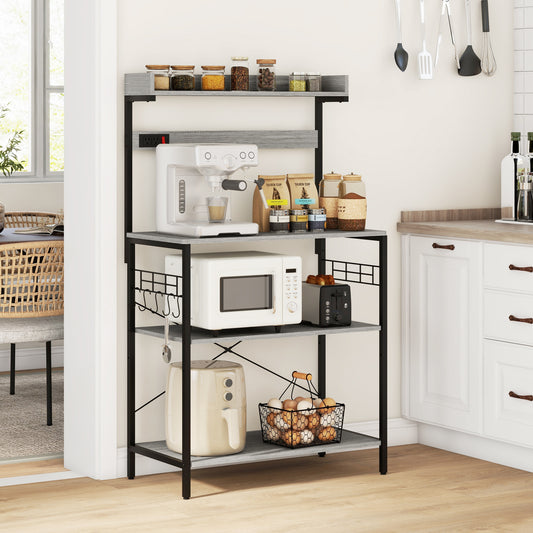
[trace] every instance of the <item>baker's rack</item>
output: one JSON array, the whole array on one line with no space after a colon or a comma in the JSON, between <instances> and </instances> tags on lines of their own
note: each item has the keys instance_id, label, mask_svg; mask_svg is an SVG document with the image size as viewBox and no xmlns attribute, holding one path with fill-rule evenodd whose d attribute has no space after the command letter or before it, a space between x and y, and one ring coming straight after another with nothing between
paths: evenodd
<instances>
[{"instance_id":1,"label":"baker's rack","mask_svg":"<svg viewBox=\"0 0 533 533\"><path fill-rule=\"evenodd\" d=\"M322 91L318 93L267 92L157 91L153 89L153 79L150 74L126 74L125 79L125 239L125 253L127 268L128 315L127 320L127 388L128 478L135 478L135 455L142 455L180 468L182 472L182 497L188 499L191 495L191 469L297 457L310 455L309 449L286 449L262 443L260 431L248 432L246 448L241 453L222 457L192 457L190 453L190 387L191 345L198 343L212 343L223 351L214 358L228 352L255 364L253 360L234 351L242 341L290 336L317 336L318 374L318 390L321 397L326 397L326 335L373 331L379 333L379 438L343 430L342 443L313 447L311 454L335 453L370 448L379 448L379 473L387 474L387 235L380 230L349 231L280 235L266 233L252 236L228 237L189 238L157 232L133 232L133 149L153 149L158 142L223 142L234 143L245 142L257 144L259 148L309 148L315 150L315 178L318 185L322 175L323 104L329 102L348 102L348 76L322 76ZM303 324L284 326L279 334L272 328L242 328L238 330L224 330L215 338L211 333L191 327L191 298L190 267L192 246L206 244L275 242L285 240L313 240L319 274L332 274L337 281L376 286L379 290L379 324L354 322L348 327L324 328ZM215 131L197 132L175 131L143 132L133 131L133 106L135 102L153 102L164 96L188 96L277 98L281 97L310 98L314 103L315 129L290 131ZM169 314L172 307L169 299L177 300L181 324L170 326L169 340L181 343L183 376L182 415L183 454L177 454L169 450L163 441L137 443L135 432L135 414L154 399L136 409L135 383L136 335L140 334L163 338L164 326L136 326L136 309L140 307L160 317L172 319ZM326 258L326 241L331 238L342 238L376 241L379 246L379 265L373 265ZM140 245L181 251L182 277L136 268L136 249ZM284 77L278 77L282 88ZM152 292L155 300L151 303Z\"/></svg>"}]
</instances>

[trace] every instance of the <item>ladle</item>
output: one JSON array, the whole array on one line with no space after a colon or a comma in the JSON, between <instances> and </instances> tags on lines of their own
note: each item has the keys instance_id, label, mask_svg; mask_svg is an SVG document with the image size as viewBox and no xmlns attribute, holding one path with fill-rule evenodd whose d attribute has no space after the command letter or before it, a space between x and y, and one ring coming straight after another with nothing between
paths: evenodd
<instances>
[{"instance_id":1,"label":"ladle","mask_svg":"<svg viewBox=\"0 0 533 533\"><path fill-rule=\"evenodd\" d=\"M397 28L398 26L398 43L394 55L395 61L398 67L402 72L406 70L408 62L408 55L407 51L403 48L402 43L401 23L400 6L400 0L396 0Z\"/></svg>"},{"instance_id":2,"label":"ladle","mask_svg":"<svg viewBox=\"0 0 533 533\"><path fill-rule=\"evenodd\" d=\"M480 74L482 70L481 67L481 60L475 53L472 47L471 11L470 6L471 0L465 0L467 35L467 46L459 61L460 67L458 73L462 76L472 76Z\"/></svg>"}]
</instances>

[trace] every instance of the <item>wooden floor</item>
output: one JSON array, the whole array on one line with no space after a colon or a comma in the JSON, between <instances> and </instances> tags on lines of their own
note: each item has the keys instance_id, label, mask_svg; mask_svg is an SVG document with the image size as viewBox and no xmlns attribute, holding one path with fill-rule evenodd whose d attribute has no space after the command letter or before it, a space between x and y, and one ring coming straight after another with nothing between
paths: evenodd
<instances>
[{"instance_id":1,"label":"wooden floor","mask_svg":"<svg viewBox=\"0 0 533 533\"><path fill-rule=\"evenodd\" d=\"M68 470L63 467L63 458L52 458L54 459L34 460L0 463L0 479L4 478L54 473Z\"/></svg>"},{"instance_id":2,"label":"wooden floor","mask_svg":"<svg viewBox=\"0 0 533 533\"><path fill-rule=\"evenodd\" d=\"M184 501L179 496L181 476L177 473L140 477L134 480L95 481L85 478L13 487L0 488L0 531L41 533L54 532L211 532L222 533L281 532L285 533L306 532L342 533L347 532L434 532L491 531L533 532L533 474L419 445L391 447L389 475L382 476L377 473L377 449L276 462L193 471L192 500Z\"/></svg>"}]
</instances>

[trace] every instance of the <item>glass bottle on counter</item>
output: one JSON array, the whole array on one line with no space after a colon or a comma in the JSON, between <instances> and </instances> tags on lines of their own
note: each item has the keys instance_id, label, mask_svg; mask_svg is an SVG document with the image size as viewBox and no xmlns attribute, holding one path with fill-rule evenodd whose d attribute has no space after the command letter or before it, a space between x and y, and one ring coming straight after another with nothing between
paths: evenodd
<instances>
[{"instance_id":1,"label":"glass bottle on counter","mask_svg":"<svg viewBox=\"0 0 533 533\"><path fill-rule=\"evenodd\" d=\"M249 74L248 57L232 57L231 78L231 91L249 91Z\"/></svg>"},{"instance_id":2,"label":"glass bottle on counter","mask_svg":"<svg viewBox=\"0 0 533 533\"><path fill-rule=\"evenodd\" d=\"M154 73L154 90L169 90L170 86L170 65L145 65L148 73Z\"/></svg>"},{"instance_id":3,"label":"glass bottle on counter","mask_svg":"<svg viewBox=\"0 0 533 533\"><path fill-rule=\"evenodd\" d=\"M202 90L209 91L224 91L225 87L225 66L202 66Z\"/></svg>"},{"instance_id":4,"label":"glass bottle on counter","mask_svg":"<svg viewBox=\"0 0 533 533\"><path fill-rule=\"evenodd\" d=\"M260 91L276 91L276 75L275 71L276 59L257 59L256 61L258 65L257 88Z\"/></svg>"},{"instance_id":5,"label":"glass bottle on counter","mask_svg":"<svg viewBox=\"0 0 533 533\"><path fill-rule=\"evenodd\" d=\"M326 209L326 229L331 230L338 229L338 220L337 211L338 207L339 187L342 179L341 175L332 172L328 174L324 174L319 186L319 207Z\"/></svg>"},{"instance_id":6,"label":"glass bottle on counter","mask_svg":"<svg viewBox=\"0 0 533 533\"><path fill-rule=\"evenodd\" d=\"M170 67L172 68L171 77L171 90L195 90L194 65L174 65Z\"/></svg>"},{"instance_id":7,"label":"glass bottle on counter","mask_svg":"<svg viewBox=\"0 0 533 533\"><path fill-rule=\"evenodd\" d=\"M501 164L501 214L502 218L508 218L517 219L516 207L518 202L519 182L520 177L526 175L526 160L520 153L520 140L521 136L520 132L511 132L511 153L504 157Z\"/></svg>"},{"instance_id":8,"label":"glass bottle on counter","mask_svg":"<svg viewBox=\"0 0 533 533\"><path fill-rule=\"evenodd\" d=\"M533 199L532 195L533 181L533 173L528 173L528 174L519 178L519 188L517 204L517 220L522 221L533 221Z\"/></svg>"}]
</instances>

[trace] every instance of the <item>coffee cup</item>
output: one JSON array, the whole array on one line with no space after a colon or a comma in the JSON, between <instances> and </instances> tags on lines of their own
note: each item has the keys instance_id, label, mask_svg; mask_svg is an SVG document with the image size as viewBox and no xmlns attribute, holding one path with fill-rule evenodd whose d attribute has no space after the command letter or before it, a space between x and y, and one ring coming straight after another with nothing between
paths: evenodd
<instances>
[{"instance_id":1,"label":"coffee cup","mask_svg":"<svg viewBox=\"0 0 533 533\"><path fill-rule=\"evenodd\" d=\"M209 222L214 223L221 223L225 221L226 217L226 212L228 201L228 197L219 196L207 197L207 199Z\"/></svg>"}]
</instances>

